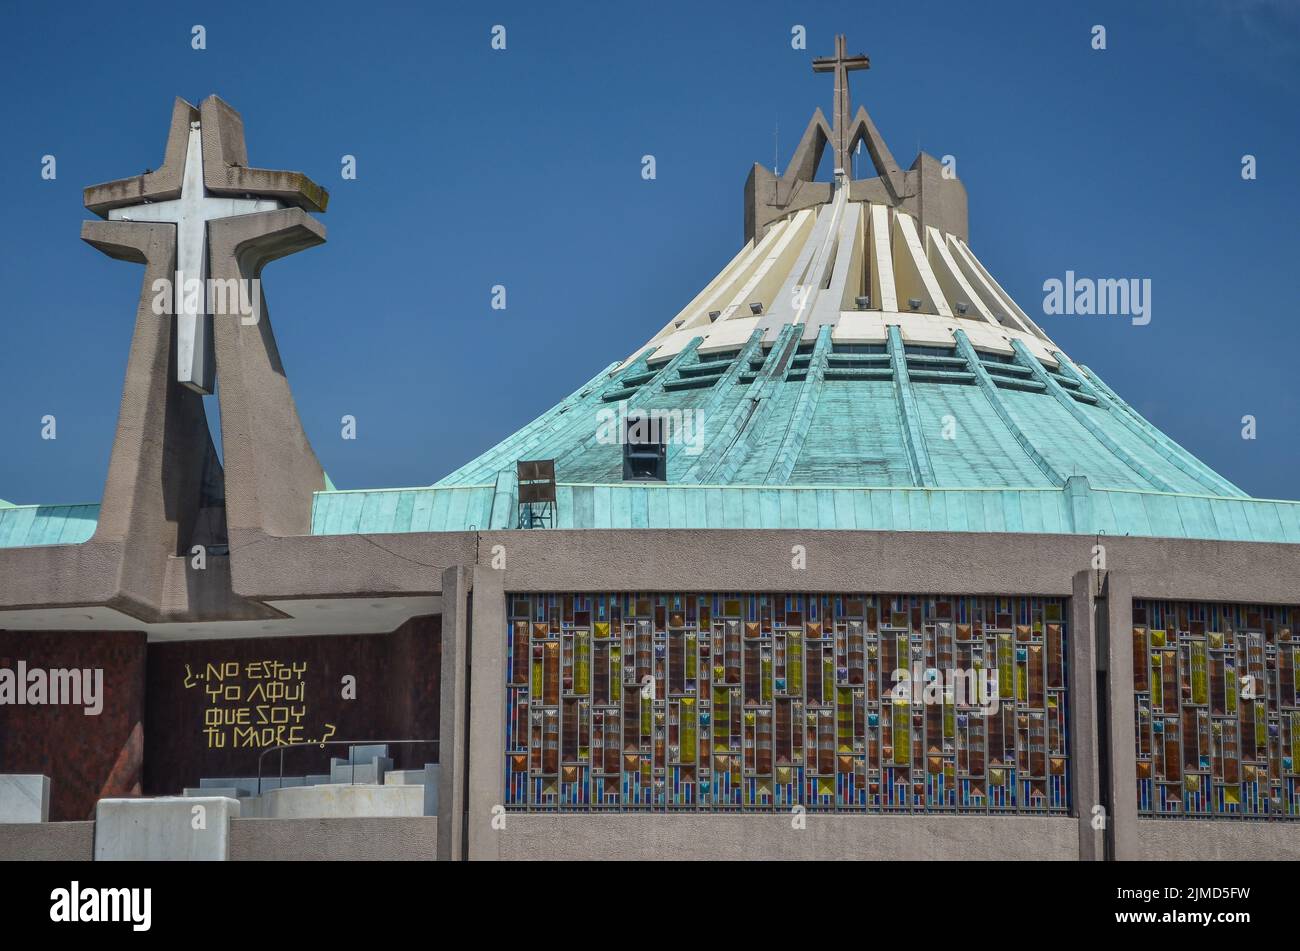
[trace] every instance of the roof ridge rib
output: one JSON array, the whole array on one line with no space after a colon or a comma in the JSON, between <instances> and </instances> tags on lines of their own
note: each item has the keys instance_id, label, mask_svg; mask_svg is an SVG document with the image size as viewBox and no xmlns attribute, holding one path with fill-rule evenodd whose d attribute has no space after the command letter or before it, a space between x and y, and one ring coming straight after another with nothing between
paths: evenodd
<instances>
[{"instance_id":1,"label":"roof ridge rib","mask_svg":"<svg viewBox=\"0 0 1300 951\"><path fill-rule=\"evenodd\" d=\"M705 403L698 410L701 426L706 425L714 413L718 411L728 397L731 388L746 370L756 351L761 353L763 334L762 329L755 329L728 368L713 385L713 389ZM688 447L682 442L671 443L668 449L667 470L671 475L673 471L673 463L680 459L682 453Z\"/></svg>"},{"instance_id":2,"label":"roof ridge rib","mask_svg":"<svg viewBox=\"0 0 1300 951\"><path fill-rule=\"evenodd\" d=\"M899 327L891 324L887 327L888 337L887 343L894 370L894 387L904 434L914 486L933 486L937 483L920 423L920 415L907 366L907 358Z\"/></svg>"},{"instance_id":3,"label":"roof ridge rib","mask_svg":"<svg viewBox=\"0 0 1300 951\"><path fill-rule=\"evenodd\" d=\"M1011 343L1019 362L1033 371L1035 378L1047 387L1047 392L1081 425L1136 474L1160 491L1178 494L1178 490L1151 472L1112 439L1108 434L1083 412L1079 405L1029 351L1020 340L1012 339Z\"/></svg>"},{"instance_id":4,"label":"roof ridge rib","mask_svg":"<svg viewBox=\"0 0 1300 951\"><path fill-rule=\"evenodd\" d=\"M786 429L764 481L768 484L785 484L792 474L801 452L820 398L824 376L831 347L832 329L831 325L823 325L819 330L806 374L795 404L790 413Z\"/></svg>"},{"instance_id":5,"label":"roof ridge rib","mask_svg":"<svg viewBox=\"0 0 1300 951\"><path fill-rule=\"evenodd\" d=\"M733 452L742 441L749 445L745 437L753 433L752 423L762 419L766 409L764 405L770 403L770 391L774 379L779 381L787 361L787 355L797 344L802 334L802 325L788 324L781 329L761 370L750 384L741 400L724 425L719 442L711 443L709 452L702 455L680 480L684 482L717 483L716 477L726 462L733 472L739 465Z\"/></svg>"},{"instance_id":6,"label":"roof ridge rib","mask_svg":"<svg viewBox=\"0 0 1300 951\"><path fill-rule=\"evenodd\" d=\"M1040 469L1055 486L1064 486L1066 480L1036 449L1026 434L1014 420L999 393L996 385L985 368L964 330L956 329L954 333L958 349L967 360L968 364L975 375L977 383L991 404L993 409L1016 440Z\"/></svg>"},{"instance_id":7,"label":"roof ridge rib","mask_svg":"<svg viewBox=\"0 0 1300 951\"><path fill-rule=\"evenodd\" d=\"M1075 364L1064 352L1054 351L1057 361L1064 366L1105 406L1125 425L1143 438L1164 457L1197 480L1202 485L1215 490L1216 496L1246 498L1251 496L1203 462L1143 417L1088 368Z\"/></svg>"}]
</instances>

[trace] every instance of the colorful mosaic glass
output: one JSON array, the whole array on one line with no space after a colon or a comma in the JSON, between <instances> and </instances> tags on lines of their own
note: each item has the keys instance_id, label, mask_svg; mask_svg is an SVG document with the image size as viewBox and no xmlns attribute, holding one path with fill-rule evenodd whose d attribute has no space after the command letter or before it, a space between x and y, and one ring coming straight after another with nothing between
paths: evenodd
<instances>
[{"instance_id":1,"label":"colorful mosaic glass","mask_svg":"<svg viewBox=\"0 0 1300 951\"><path fill-rule=\"evenodd\" d=\"M798 806L821 811L1066 814L1070 799L1065 598L725 594L511 595L507 635L506 807L531 810L778 811Z\"/></svg>"},{"instance_id":2,"label":"colorful mosaic glass","mask_svg":"<svg viewBox=\"0 0 1300 951\"><path fill-rule=\"evenodd\" d=\"M1295 756L1300 726L1300 640L1292 639L1300 608L1136 600L1133 609L1133 634L1138 803L1140 814L1160 816L1274 818L1300 817L1300 797Z\"/></svg>"}]
</instances>

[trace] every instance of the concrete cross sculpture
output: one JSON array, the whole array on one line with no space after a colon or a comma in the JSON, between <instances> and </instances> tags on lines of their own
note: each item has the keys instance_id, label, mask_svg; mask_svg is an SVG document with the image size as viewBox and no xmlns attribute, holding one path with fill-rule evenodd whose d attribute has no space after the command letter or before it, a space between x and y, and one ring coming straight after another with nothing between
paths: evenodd
<instances>
[{"instance_id":1,"label":"concrete cross sculpture","mask_svg":"<svg viewBox=\"0 0 1300 951\"><path fill-rule=\"evenodd\" d=\"M854 70L870 69L870 59L864 54L849 57L846 53L846 36L838 33L835 38L835 52L833 56L815 58L812 65L814 72L834 72L835 101L832 131L832 139L835 151L835 169L848 171L850 143L850 101L848 73Z\"/></svg>"},{"instance_id":2,"label":"concrete cross sculpture","mask_svg":"<svg viewBox=\"0 0 1300 951\"><path fill-rule=\"evenodd\" d=\"M221 569L224 548L250 544L258 537L308 533L313 492L325 487L324 475L301 424L273 331L260 276L266 263L325 242L325 228L309 213L325 211L329 195L303 173L249 168L241 116L220 98L211 95L198 106L176 99L164 159L160 169L84 189L84 205L101 219L82 222L82 239L112 258L145 265L114 443L94 541L120 553L121 570L105 569L107 598L131 615L147 619L202 616L224 601L224 611L252 617L275 614L268 606L240 602L240 579ZM214 449L202 396L213 392L218 376L222 451ZM217 553L205 571L187 573L188 555L196 544ZM223 304L234 288L236 308Z\"/></svg>"},{"instance_id":3,"label":"concrete cross sculpture","mask_svg":"<svg viewBox=\"0 0 1300 951\"><path fill-rule=\"evenodd\" d=\"M173 278L173 312L176 318L177 381L200 394L212 394L215 381L212 320L213 307L209 279L208 221L275 210L294 204L309 210L324 211L328 194L296 173L270 172L248 168L241 135L231 142L230 116L239 117L215 95L202 104L208 121L228 128L205 130L203 119L188 121L181 156L176 156L176 115L165 161L161 171L86 189L86 207L113 220L175 224L176 266ZM299 178L296 194L285 195L286 178ZM176 113L193 112L193 107L179 99ZM133 203L125 196L138 189L140 201ZM207 164L223 161L226 167L210 169ZM157 188L163 178L171 187ZM236 292L248 290L241 285Z\"/></svg>"},{"instance_id":4,"label":"concrete cross sculpture","mask_svg":"<svg viewBox=\"0 0 1300 951\"><path fill-rule=\"evenodd\" d=\"M215 378L212 331L212 305L208 269L207 223L211 220L283 208L279 200L221 197L210 194L204 187L201 122L192 122L189 130L180 198L114 208L109 211L109 220L168 222L176 224L176 270L173 289L176 328L177 382L204 395L213 393Z\"/></svg>"}]
</instances>

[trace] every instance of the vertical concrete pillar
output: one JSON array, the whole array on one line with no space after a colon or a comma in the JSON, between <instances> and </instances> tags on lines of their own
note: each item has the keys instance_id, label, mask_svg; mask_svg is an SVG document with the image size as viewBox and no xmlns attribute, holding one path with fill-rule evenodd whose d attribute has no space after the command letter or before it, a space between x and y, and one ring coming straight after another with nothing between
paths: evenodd
<instances>
[{"instance_id":1,"label":"vertical concrete pillar","mask_svg":"<svg viewBox=\"0 0 1300 951\"><path fill-rule=\"evenodd\" d=\"M1073 776L1073 802L1078 824L1079 860L1096 862L1104 857L1103 831L1093 828L1095 807L1101 802L1098 744L1107 740L1099 734L1097 716L1098 707L1096 653L1097 646L1095 616L1095 574L1087 570L1076 572L1073 578L1069 635L1070 642L1069 677L1070 756Z\"/></svg>"},{"instance_id":2,"label":"vertical concrete pillar","mask_svg":"<svg viewBox=\"0 0 1300 951\"><path fill-rule=\"evenodd\" d=\"M1130 578L1122 572L1108 571L1105 584L1108 643L1107 670L1109 699L1108 724L1108 752L1111 812L1107 829L1111 844L1110 856L1115 860L1134 860L1138 858L1137 839L1136 749L1134 679L1132 644L1132 594Z\"/></svg>"},{"instance_id":3,"label":"vertical concrete pillar","mask_svg":"<svg viewBox=\"0 0 1300 951\"><path fill-rule=\"evenodd\" d=\"M462 566L452 566L442 573L442 602L439 741L438 812L438 860L443 861L460 860L464 855L463 832L464 795L467 763L466 736L468 672L468 578Z\"/></svg>"},{"instance_id":4,"label":"vertical concrete pillar","mask_svg":"<svg viewBox=\"0 0 1300 951\"><path fill-rule=\"evenodd\" d=\"M508 830L508 817L504 816L505 710L507 615L504 587L505 571L477 565L473 570L471 683L469 692L474 713L470 727L470 750L468 808L468 855L471 860L499 859L501 838Z\"/></svg>"}]
</instances>

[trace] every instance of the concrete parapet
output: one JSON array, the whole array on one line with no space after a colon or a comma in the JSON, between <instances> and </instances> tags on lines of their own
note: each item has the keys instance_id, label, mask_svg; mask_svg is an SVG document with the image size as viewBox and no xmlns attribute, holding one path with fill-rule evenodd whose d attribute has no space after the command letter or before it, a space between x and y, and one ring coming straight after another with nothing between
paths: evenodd
<instances>
[{"instance_id":1,"label":"concrete parapet","mask_svg":"<svg viewBox=\"0 0 1300 951\"><path fill-rule=\"evenodd\" d=\"M423 815L425 800L425 788L417 785L370 785L324 784L314 786L271 790L262 797L262 817L271 819L359 818L364 817L418 817Z\"/></svg>"},{"instance_id":2,"label":"concrete parapet","mask_svg":"<svg viewBox=\"0 0 1300 951\"><path fill-rule=\"evenodd\" d=\"M103 799L97 804L93 855L96 861L131 860L226 860L229 856L229 820L240 816L240 805L237 800L225 797L169 797L150 799Z\"/></svg>"},{"instance_id":3,"label":"concrete parapet","mask_svg":"<svg viewBox=\"0 0 1300 951\"><path fill-rule=\"evenodd\" d=\"M93 852L95 822L91 821L70 822L14 823L0 824L0 862L19 861L91 861Z\"/></svg>"}]
</instances>

